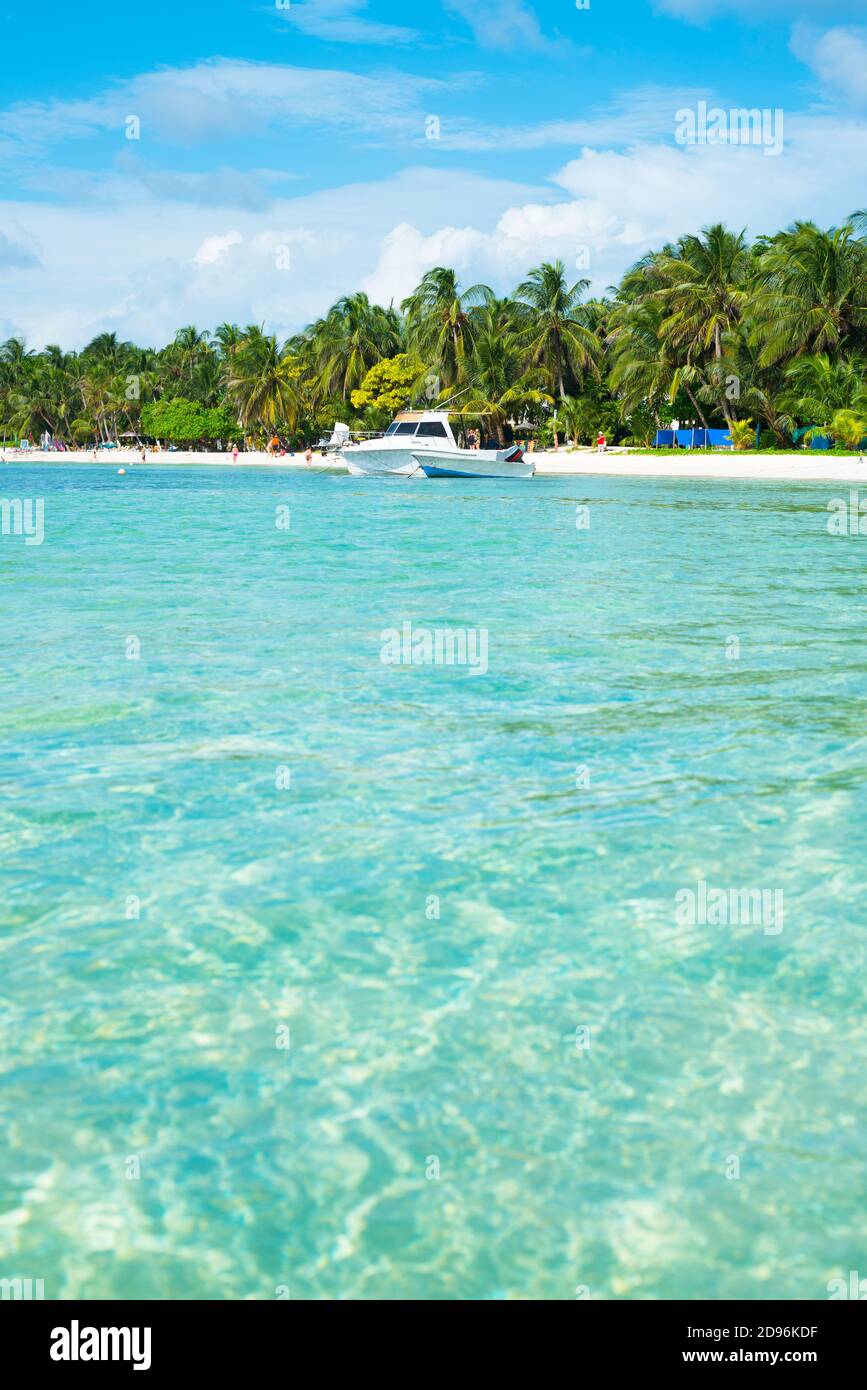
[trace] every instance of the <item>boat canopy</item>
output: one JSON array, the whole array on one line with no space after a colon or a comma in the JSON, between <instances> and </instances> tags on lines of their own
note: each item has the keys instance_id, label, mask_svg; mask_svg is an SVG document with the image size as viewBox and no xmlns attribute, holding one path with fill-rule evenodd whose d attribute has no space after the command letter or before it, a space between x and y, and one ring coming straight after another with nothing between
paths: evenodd
<instances>
[{"instance_id":1,"label":"boat canopy","mask_svg":"<svg viewBox=\"0 0 867 1390\"><path fill-rule=\"evenodd\" d=\"M452 437L448 422L448 412L420 411L403 411L398 414L386 431L386 437L399 436L409 436L417 438L430 438L451 439Z\"/></svg>"}]
</instances>

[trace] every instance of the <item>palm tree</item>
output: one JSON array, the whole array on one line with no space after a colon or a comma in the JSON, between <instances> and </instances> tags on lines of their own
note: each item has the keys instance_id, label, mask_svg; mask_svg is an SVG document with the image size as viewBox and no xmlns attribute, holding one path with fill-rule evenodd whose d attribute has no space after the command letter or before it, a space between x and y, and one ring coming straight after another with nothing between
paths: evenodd
<instances>
[{"instance_id":1,"label":"palm tree","mask_svg":"<svg viewBox=\"0 0 867 1390\"><path fill-rule=\"evenodd\" d=\"M399 325L393 312L371 304L366 294L360 292L342 297L324 317L309 327L305 334L310 344L310 355L320 376L322 388L326 394L339 390L342 401L346 400L352 390L358 388L371 366L384 358L396 354L401 348Z\"/></svg>"},{"instance_id":2,"label":"palm tree","mask_svg":"<svg viewBox=\"0 0 867 1390\"><path fill-rule=\"evenodd\" d=\"M659 414L666 404L672 405L681 385L689 395L691 405L705 427L707 423L700 404L691 389L696 373L679 363L668 342L661 338L662 308L656 301L646 299L617 305L611 316L607 342L611 355L610 387L619 395L623 416L646 406L653 412L659 423Z\"/></svg>"},{"instance_id":3,"label":"palm tree","mask_svg":"<svg viewBox=\"0 0 867 1390\"><path fill-rule=\"evenodd\" d=\"M757 282L750 300L751 340L760 348L760 365L769 365L811 353L835 353L846 347L867 347L867 245L856 236L852 222L824 232L811 222L799 222L763 243L757 266Z\"/></svg>"},{"instance_id":4,"label":"palm tree","mask_svg":"<svg viewBox=\"0 0 867 1390\"><path fill-rule=\"evenodd\" d=\"M200 364L212 356L208 332L199 332L193 324L180 329L176 333L173 346L181 380L189 384Z\"/></svg>"},{"instance_id":5,"label":"palm tree","mask_svg":"<svg viewBox=\"0 0 867 1390\"><path fill-rule=\"evenodd\" d=\"M703 376L682 348L675 350L670 340L663 336L662 327L666 314L659 294L666 284L658 268L663 258L674 255L674 247L665 247L663 252L650 252L626 273L617 292L617 299L609 314L606 343L611 359L610 386L619 398L621 415L625 418L643 409L649 409L660 425L660 413L666 405L672 406L682 389L692 411L706 429L707 420L695 390L702 385Z\"/></svg>"},{"instance_id":6,"label":"palm tree","mask_svg":"<svg viewBox=\"0 0 867 1390\"><path fill-rule=\"evenodd\" d=\"M836 442L848 448L859 449L867 437L867 414L845 409L836 411L832 417L829 427L829 434Z\"/></svg>"},{"instance_id":7,"label":"palm tree","mask_svg":"<svg viewBox=\"0 0 867 1390\"><path fill-rule=\"evenodd\" d=\"M32 369L33 353L26 348L25 340L20 337L10 337L0 347L0 412L3 418L3 435L8 425L16 434L29 428L29 412L26 417L28 423L24 424L21 420L21 409L20 392L28 373Z\"/></svg>"},{"instance_id":8,"label":"palm tree","mask_svg":"<svg viewBox=\"0 0 867 1390\"><path fill-rule=\"evenodd\" d=\"M108 418L111 410L114 376L108 362L98 360L87 362L79 383L85 411L94 424L95 431L105 443L109 440Z\"/></svg>"},{"instance_id":9,"label":"palm tree","mask_svg":"<svg viewBox=\"0 0 867 1390\"><path fill-rule=\"evenodd\" d=\"M459 384L465 376L465 362L473 347L475 311L493 300L492 290L480 283L462 291L455 271L442 267L436 267L426 272L418 286L400 305L406 317L406 333L408 346L439 376L442 386Z\"/></svg>"},{"instance_id":10,"label":"palm tree","mask_svg":"<svg viewBox=\"0 0 867 1390\"><path fill-rule=\"evenodd\" d=\"M221 397L223 384L223 367L214 353L209 350L206 356L197 361L193 367L187 385L190 398L207 407L217 406Z\"/></svg>"},{"instance_id":11,"label":"palm tree","mask_svg":"<svg viewBox=\"0 0 867 1390\"><path fill-rule=\"evenodd\" d=\"M827 354L815 354L797 359L785 371L782 397L793 414L797 414L804 423L826 423L835 412L844 411L867 413L867 360L859 356L848 358L832 358Z\"/></svg>"},{"instance_id":12,"label":"palm tree","mask_svg":"<svg viewBox=\"0 0 867 1390\"><path fill-rule=\"evenodd\" d=\"M25 362L28 357L32 357L32 350L27 350L24 338L12 336L0 346L0 363L12 366L18 366Z\"/></svg>"},{"instance_id":13,"label":"palm tree","mask_svg":"<svg viewBox=\"0 0 867 1390\"><path fill-rule=\"evenodd\" d=\"M226 365L226 387L228 395L238 412L239 424L246 428L257 425L269 429L279 425L294 427L298 412L299 398L297 371L294 361L285 351L278 348L276 338L253 326L247 330L245 337L233 352Z\"/></svg>"},{"instance_id":14,"label":"palm tree","mask_svg":"<svg viewBox=\"0 0 867 1390\"><path fill-rule=\"evenodd\" d=\"M590 284L589 280L580 280L568 287L563 262L559 260L532 269L516 291L516 301L524 310L525 327L524 342L531 362L543 367L551 391L566 399L564 374L569 371L577 380L586 368L596 366L601 353L601 343L592 328L587 306L581 304L581 297Z\"/></svg>"},{"instance_id":15,"label":"palm tree","mask_svg":"<svg viewBox=\"0 0 867 1390\"><path fill-rule=\"evenodd\" d=\"M239 344L243 339L244 335L243 331L238 324L225 321L216 328L213 335L213 340L221 357L226 358Z\"/></svg>"},{"instance_id":16,"label":"palm tree","mask_svg":"<svg viewBox=\"0 0 867 1390\"><path fill-rule=\"evenodd\" d=\"M525 320L524 316L525 306L519 304L512 298L507 296L500 299L490 293L472 312L472 321L475 332L479 334L517 334Z\"/></svg>"},{"instance_id":17,"label":"palm tree","mask_svg":"<svg viewBox=\"0 0 867 1390\"><path fill-rule=\"evenodd\" d=\"M42 429L46 428L53 434L66 434L79 399L74 380L68 371L54 359L42 359L31 377L32 387L30 406L34 421Z\"/></svg>"},{"instance_id":18,"label":"palm tree","mask_svg":"<svg viewBox=\"0 0 867 1390\"><path fill-rule=\"evenodd\" d=\"M734 234L718 223L699 234L682 237L674 248L668 249L655 259L655 271L661 283L654 293L665 311L659 335L679 361L682 378L689 367L705 377L696 394L718 406L730 426L736 416L726 386L726 377L737 378L740 324L752 262L744 232Z\"/></svg>"},{"instance_id":19,"label":"palm tree","mask_svg":"<svg viewBox=\"0 0 867 1390\"><path fill-rule=\"evenodd\" d=\"M130 355L138 351L132 343L119 341L115 332L106 332L97 336L83 349L82 356L92 361L108 365L116 369L124 365Z\"/></svg>"},{"instance_id":20,"label":"palm tree","mask_svg":"<svg viewBox=\"0 0 867 1390\"><path fill-rule=\"evenodd\" d=\"M505 428L510 414L533 405L551 405L553 399L543 388L543 373L538 369L523 371L524 353L521 343L514 333L485 332L476 340L472 363L473 389L463 402L462 413L488 418L501 448L506 442Z\"/></svg>"}]
</instances>

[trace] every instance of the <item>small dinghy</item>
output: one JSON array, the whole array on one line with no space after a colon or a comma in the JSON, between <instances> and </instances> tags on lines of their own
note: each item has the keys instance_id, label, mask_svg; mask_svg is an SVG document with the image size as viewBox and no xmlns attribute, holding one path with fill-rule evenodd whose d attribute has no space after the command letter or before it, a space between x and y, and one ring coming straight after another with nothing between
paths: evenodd
<instances>
[{"instance_id":1,"label":"small dinghy","mask_svg":"<svg viewBox=\"0 0 867 1390\"><path fill-rule=\"evenodd\" d=\"M413 454L416 463L424 472L427 477L451 477L507 479L534 477L536 464L525 458L520 447L514 445L500 450L485 449L471 450L464 449L445 451L430 449L418 454Z\"/></svg>"}]
</instances>

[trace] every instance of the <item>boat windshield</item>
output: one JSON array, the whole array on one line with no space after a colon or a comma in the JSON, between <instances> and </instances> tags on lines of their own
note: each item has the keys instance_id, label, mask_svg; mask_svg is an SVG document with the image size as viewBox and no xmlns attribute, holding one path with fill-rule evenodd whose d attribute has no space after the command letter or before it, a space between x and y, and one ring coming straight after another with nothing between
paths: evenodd
<instances>
[{"instance_id":1,"label":"boat windshield","mask_svg":"<svg viewBox=\"0 0 867 1390\"><path fill-rule=\"evenodd\" d=\"M444 425L437 421L425 421L421 422L405 421L394 421L385 432L386 437L395 435L425 437L448 438L448 433Z\"/></svg>"}]
</instances>

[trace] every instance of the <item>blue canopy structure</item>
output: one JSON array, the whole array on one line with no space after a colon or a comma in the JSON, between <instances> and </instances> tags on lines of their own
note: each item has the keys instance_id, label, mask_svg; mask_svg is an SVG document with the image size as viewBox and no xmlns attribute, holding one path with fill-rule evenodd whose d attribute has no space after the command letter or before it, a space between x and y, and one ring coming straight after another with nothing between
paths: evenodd
<instances>
[{"instance_id":1,"label":"blue canopy structure","mask_svg":"<svg viewBox=\"0 0 867 1390\"><path fill-rule=\"evenodd\" d=\"M692 429L666 430L658 430L654 442L654 448L673 448L676 442L678 447L687 449L694 448L731 448L732 440L729 431L725 429L706 429L701 426Z\"/></svg>"}]
</instances>

